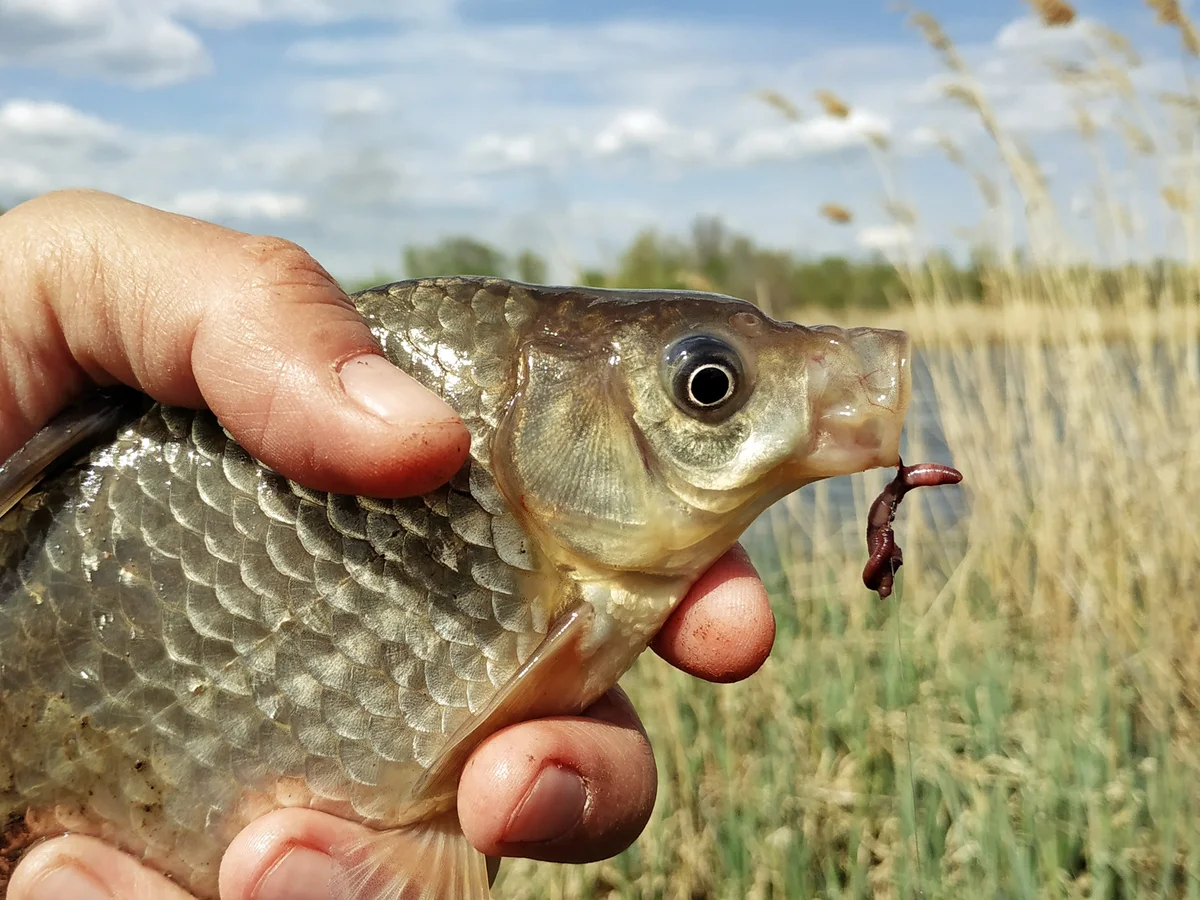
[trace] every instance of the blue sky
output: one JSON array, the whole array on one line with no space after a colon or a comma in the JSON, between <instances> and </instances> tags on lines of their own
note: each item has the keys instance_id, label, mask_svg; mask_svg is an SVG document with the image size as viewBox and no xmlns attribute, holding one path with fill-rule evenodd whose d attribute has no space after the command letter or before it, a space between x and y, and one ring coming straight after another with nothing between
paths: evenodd
<instances>
[{"instance_id":1,"label":"blue sky","mask_svg":"<svg viewBox=\"0 0 1200 900\"><path fill-rule=\"evenodd\" d=\"M608 1L547 0L0 0L0 205L64 185L96 187L247 230L297 239L342 278L398 273L401 245L466 231L510 250L530 246L550 258L554 275L566 281L580 266L609 263L636 230L650 225L681 234L697 214L718 215L765 243L807 254L897 252L934 245L961 246L984 212L970 179L945 161L935 140L949 138L981 169L995 173L994 155L977 121L943 96L948 76L886 0ZM924 4L955 38L1004 123L1041 152L1065 209L1088 215L1070 92L1046 73L1049 57L1094 63L1105 46L1095 22L1102 21L1135 38L1143 63L1129 74L1143 94L1175 85L1182 69L1175 36L1158 28L1140 2L1079 3L1081 18L1069 28L1046 31L1017 0L938 0ZM763 88L776 89L796 102L803 119L790 123L755 96ZM884 202L889 181L921 214L915 223L898 223ZM853 109L846 120L828 116L813 96L819 89L834 89ZM836 227L817 212L828 201L853 209L854 223ZM1088 103L1101 127L1118 124L1118 107L1101 97ZM884 157L871 149L872 136L888 139Z\"/></svg>"}]
</instances>

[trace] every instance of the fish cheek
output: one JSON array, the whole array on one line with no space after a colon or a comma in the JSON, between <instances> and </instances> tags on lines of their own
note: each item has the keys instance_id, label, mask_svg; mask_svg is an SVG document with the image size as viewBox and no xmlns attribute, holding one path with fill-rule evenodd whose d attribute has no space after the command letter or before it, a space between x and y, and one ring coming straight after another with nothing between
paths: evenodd
<instances>
[{"instance_id":1,"label":"fish cheek","mask_svg":"<svg viewBox=\"0 0 1200 900\"><path fill-rule=\"evenodd\" d=\"M738 417L716 425L695 421L679 412L658 423L647 424L645 431L646 437L654 449L656 457L664 463L678 469L690 483L700 486L734 466L751 431L749 424L744 418Z\"/></svg>"}]
</instances>

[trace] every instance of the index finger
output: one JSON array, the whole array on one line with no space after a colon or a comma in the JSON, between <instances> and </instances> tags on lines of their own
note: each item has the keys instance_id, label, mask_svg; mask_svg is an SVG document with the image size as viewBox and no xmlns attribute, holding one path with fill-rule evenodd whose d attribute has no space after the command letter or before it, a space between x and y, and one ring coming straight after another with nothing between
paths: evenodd
<instances>
[{"instance_id":1,"label":"index finger","mask_svg":"<svg viewBox=\"0 0 1200 900\"><path fill-rule=\"evenodd\" d=\"M250 454L311 489L392 497L422 492L447 480L465 459L470 437L458 416L445 402L387 361L348 298L324 269L298 246L279 239L253 236L95 192L67 191L36 198L0 216L0 404L0 461L6 458L90 382L124 382L167 404L209 407Z\"/></svg>"},{"instance_id":2,"label":"index finger","mask_svg":"<svg viewBox=\"0 0 1200 900\"><path fill-rule=\"evenodd\" d=\"M742 680L757 671L768 657L775 637L775 622L765 587L743 547L738 544L715 562L695 584L664 625L651 646L656 653L683 671L712 682L724 683Z\"/></svg>"}]
</instances>

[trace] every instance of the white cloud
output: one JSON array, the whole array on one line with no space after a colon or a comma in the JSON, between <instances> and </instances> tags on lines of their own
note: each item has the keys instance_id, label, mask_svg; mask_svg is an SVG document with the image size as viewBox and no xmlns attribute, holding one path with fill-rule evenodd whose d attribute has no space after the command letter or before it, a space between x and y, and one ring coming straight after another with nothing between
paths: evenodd
<instances>
[{"instance_id":1,"label":"white cloud","mask_svg":"<svg viewBox=\"0 0 1200 900\"><path fill-rule=\"evenodd\" d=\"M119 137L119 129L113 125L61 103L20 99L13 99L0 106L0 141L5 137L51 141L72 140L113 141Z\"/></svg>"},{"instance_id":2,"label":"white cloud","mask_svg":"<svg viewBox=\"0 0 1200 900\"><path fill-rule=\"evenodd\" d=\"M891 124L887 119L871 112L856 109L846 118L840 118L825 116L803 124L805 140L810 148L820 151L838 150L865 144L873 137L888 137L891 132Z\"/></svg>"},{"instance_id":3,"label":"white cloud","mask_svg":"<svg viewBox=\"0 0 1200 900\"><path fill-rule=\"evenodd\" d=\"M634 109L620 113L599 132L594 139L593 146L596 152L603 156L610 156L634 149L652 148L676 136L676 129L668 123L656 109Z\"/></svg>"},{"instance_id":4,"label":"white cloud","mask_svg":"<svg viewBox=\"0 0 1200 900\"><path fill-rule=\"evenodd\" d=\"M165 5L175 14L202 24L232 28L254 22L297 22L310 25L359 19L405 20L411 22L435 22L450 18L457 5L456 0L168 0Z\"/></svg>"},{"instance_id":5,"label":"white cloud","mask_svg":"<svg viewBox=\"0 0 1200 900\"><path fill-rule=\"evenodd\" d=\"M226 27L235 27L253 22L282 21L317 24L360 19L427 21L445 20L452 15L457 5L456 0L170 0L165 4L177 15L207 25Z\"/></svg>"},{"instance_id":6,"label":"white cloud","mask_svg":"<svg viewBox=\"0 0 1200 900\"><path fill-rule=\"evenodd\" d=\"M868 250L889 253L910 249L914 242L914 236L910 229L901 224L868 226L858 231L856 241L859 247Z\"/></svg>"},{"instance_id":7,"label":"white cloud","mask_svg":"<svg viewBox=\"0 0 1200 900\"><path fill-rule=\"evenodd\" d=\"M995 47L1004 51L1029 51L1061 53L1086 49L1093 42L1094 22L1083 17L1078 17L1067 26L1047 27L1034 17L1024 16L1012 21L999 30L993 42Z\"/></svg>"},{"instance_id":8,"label":"white cloud","mask_svg":"<svg viewBox=\"0 0 1200 900\"><path fill-rule=\"evenodd\" d=\"M702 163L714 161L718 146L715 137L707 131L686 129L672 123L657 109L633 108L617 112L598 126L585 127L577 124L562 124L555 130L546 130L541 133L509 134L491 131L468 143L463 153L463 159L469 169L483 172L497 172L609 161L633 155L670 163Z\"/></svg>"},{"instance_id":9,"label":"white cloud","mask_svg":"<svg viewBox=\"0 0 1200 900\"><path fill-rule=\"evenodd\" d=\"M905 137L905 141L909 146L927 149L938 147L946 137L936 129L928 126L918 126L910 131Z\"/></svg>"},{"instance_id":10,"label":"white cloud","mask_svg":"<svg viewBox=\"0 0 1200 900\"><path fill-rule=\"evenodd\" d=\"M611 118L593 137L590 144L591 151L603 159L634 153L646 153L664 161L690 163L712 162L717 152L718 142L711 133L703 129L688 129L669 122L662 112L655 109L635 108L622 111Z\"/></svg>"},{"instance_id":11,"label":"white cloud","mask_svg":"<svg viewBox=\"0 0 1200 900\"><path fill-rule=\"evenodd\" d=\"M17 196L29 196L46 190L50 182L44 173L28 163L18 159L6 159L0 156L0 188Z\"/></svg>"},{"instance_id":12,"label":"white cloud","mask_svg":"<svg viewBox=\"0 0 1200 900\"><path fill-rule=\"evenodd\" d=\"M193 25L232 28L258 22L287 21L310 25L365 19L430 23L452 20L457 0L197 0L0 0L0 65L37 65L72 74L85 73L140 87L154 87L187 81L211 71L212 59Z\"/></svg>"},{"instance_id":13,"label":"white cloud","mask_svg":"<svg viewBox=\"0 0 1200 900\"><path fill-rule=\"evenodd\" d=\"M362 117L370 117L385 113L392 105L386 93L378 86L367 81L345 80L333 80L319 85L314 91L318 108L326 115L337 118ZM312 97L306 97L305 102L311 102Z\"/></svg>"},{"instance_id":14,"label":"white cloud","mask_svg":"<svg viewBox=\"0 0 1200 900\"><path fill-rule=\"evenodd\" d=\"M464 157L472 164L477 165L482 171L501 171L534 167L545 164L551 159L552 149L540 144L537 138L530 134L510 136L494 133L484 135L468 144L464 152Z\"/></svg>"},{"instance_id":15,"label":"white cloud","mask_svg":"<svg viewBox=\"0 0 1200 900\"><path fill-rule=\"evenodd\" d=\"M815 154L836 152L866 146L872 137L888 138L892 130L891 123L885 118L869 111L856 109L846 118L826 116L753 131L742 136L732 149L732 158L738 163L749 164L767 160L792 158Z\"/></svg>"},{"instance_id":16,"label":"white cloud","mask_svg":"<svg viewBox=\"0 0 1200 900\"><path fill-rule=\"evenodd\" d=\"M186 80L208 71L211 62L198 36L170 16L168 8L146 0L5 0L0 3L0 65L39 65L65 72L97 74L113 80L140 86L155 86Z\"/></svg>"},{"instance_id":17,"label":"white cloud","mask_svg":"<svg viewBox=\"0 0 1200 900\"><path fill-rule=\"evenodd\" d=\"M329 68L368 68L385 71L419 71L430 77L454 80L469 73L499 76L555 74L599 84L626 82L644 92L644 102L655 102L647 88L662 89L681 79L688 88L698 82L714 86L728 83L730 75L741 76L743 63L757 64L745 47L763 47L776 39L761 29L708 26L685 20L675 22L623 19L581 25L538 23L480 26L449 19L429 26L417 41L411 31L382 29L372 37L334 38L319 37L296 42L287 52L288 60ZM730 57L737 58L738 69L730 72ZM762 63L762 75L768 75L773 67ZM724 58L721 64L713 63L713 52Z\"/></svg>"},{"instance_id":18,"label":"white cloud","mask_svg":"<svg viewBox=\"0 0 1200 900\"><path fill-rule=\"evenodd\" d=\"M276 221L303 217L308 211L308 203L303 197L293 194L266 191L232 192L212 189L178 193L166 206L173 211L203 219L229 219L250 220L259 219Z\"/></svg>"}]
</instances>

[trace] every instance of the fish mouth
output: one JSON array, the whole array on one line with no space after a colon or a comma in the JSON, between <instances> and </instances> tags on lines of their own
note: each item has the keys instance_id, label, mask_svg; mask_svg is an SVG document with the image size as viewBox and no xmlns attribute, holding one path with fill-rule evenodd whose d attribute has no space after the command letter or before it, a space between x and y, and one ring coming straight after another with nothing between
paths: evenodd
<instances>
[{"instance_id":1,"label":"fish mouth","mask_svg":"<svg viewBox=\"0 0 1200 900\"><path fill-rule=\"evenodd\" d=\"M906 332L872 328L844 329L824 325L812 330L821 338L818 348L809 354L808 369L814 439L804 465L816 478L848 474L876 467L889 467L898 465L900 437L911 392L911 342Z\"/></svg>"}]
</instances>

